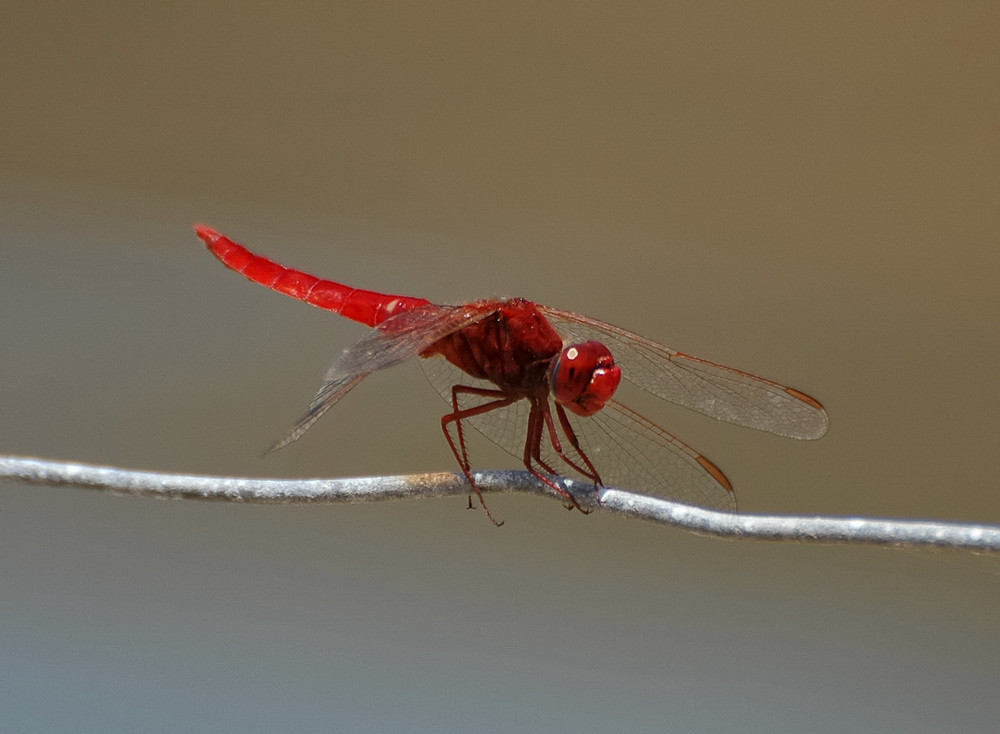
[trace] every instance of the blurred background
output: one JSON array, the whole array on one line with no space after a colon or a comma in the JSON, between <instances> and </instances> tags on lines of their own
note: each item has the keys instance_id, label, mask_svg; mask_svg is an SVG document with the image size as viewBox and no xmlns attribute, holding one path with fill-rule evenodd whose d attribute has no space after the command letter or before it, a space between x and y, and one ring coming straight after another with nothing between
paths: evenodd
<instances>
[{"instance_id":1,"label":"blurred background","mask_svg":"<svg viewBox=\"0 0 1000 734\"><path fill-rule=\"evenodd\" d=\"M718 423L637 394L629 402L705 453L731 477L744 512L901 516L998 523L1000 491L996 478L1000 301L1000 11L995 3L771 4L680 3L156 4L100 3L5 4L0 19L0 452L167 471L259 476L344 476L454 470L438 421L445 407L414 363L371 377L294 446L262 459L260 453L300 415L331 359L364 329L251 284L221 267L195 238L190 225L203 221L280 262L355 285L450 303L490 295L519 295L616 323L673 347L790 384L823 400L832 430L819 442L795 442ZM6 484L0 495L0 729L13 732L254 731L883 731L997 730L999 563L969 554L726 542L598 514L584 517L536 497L494 496L490 508L507 523L499 531L461 498L364 506L256 507L143 500ZM476 438L477 467L517 467L517 460Z\"/></svg>"}]
</instances>

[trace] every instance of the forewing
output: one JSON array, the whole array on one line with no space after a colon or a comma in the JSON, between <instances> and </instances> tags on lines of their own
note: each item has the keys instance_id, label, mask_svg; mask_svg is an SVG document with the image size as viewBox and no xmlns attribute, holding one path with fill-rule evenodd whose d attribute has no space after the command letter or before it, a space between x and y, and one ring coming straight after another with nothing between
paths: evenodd
<instances>
[{"instance_id":1,"label":"forewing","mask_svg":"<svg viewBox=\"0 0 1000 734\"><path fill-rule=\"evenodd\" d=\"M360 382L370 374L399 364L427 349L440 339L466 326L489 316L493 310L478 304L451 306L428 304L397 314L380 324L359 341L346 349L329 368L318 391L310 403L307 412L292 428L286 436L274 444L269 450L277 450L297 440L327 411Z\"/></svg>"},{"instance_id":2,"label":"forewing","mask_svg":"<svg viewBox=\"0 0 1000 734\"><path fill-rule=\"evenodd\" d=\"M654 395L720 420L793 438L814 439L826 434L829 417L819 402L805 394L772 381L667 348L634 333L583 315L539 305L540 310L568 342L599 340L609 348L626 379Z\"/></svg>"}]
</instances>

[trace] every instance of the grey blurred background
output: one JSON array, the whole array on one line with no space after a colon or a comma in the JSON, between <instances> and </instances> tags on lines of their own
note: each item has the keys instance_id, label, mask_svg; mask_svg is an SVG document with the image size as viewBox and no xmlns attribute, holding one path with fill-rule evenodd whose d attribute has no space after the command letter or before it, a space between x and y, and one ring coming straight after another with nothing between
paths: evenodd
<instances>
[{"instance_id":1,"label":"grey blurred background","mask_svg":"<svg viewBox=\"0 0 1000 734\"><path fill-rule=\"evenodd\" d=\"M221 268L194 237L190 225L204 221L278 261L354 285L453 302L489 295L519 295L617 323L674 347L788 383L821 399L833 428L821 442L799 443L716 423L639 395L629 402L713 458L734 481L743 511L883 515L997 522L1000 223L1000 11L995 3L809 4L301 4L5 3L0 20L0 452L161 470L259 476L342 476L454 469L437 421L445 408L414 363L371 378L296 445L261 460L260 452L299 416L331 359L363 329L255 286ZM508 523L498 531L460 499L366 506L278 508L147 501L6 484L0 494L0 730L14 732L241 731L995 731L1000 715L999 562L966 554L725 542L599 515L584 517L537 498L495 496L490 507ZM481 440L475 446L478 467L515 467L518 462Z\"/></svg>"}]
</instances>

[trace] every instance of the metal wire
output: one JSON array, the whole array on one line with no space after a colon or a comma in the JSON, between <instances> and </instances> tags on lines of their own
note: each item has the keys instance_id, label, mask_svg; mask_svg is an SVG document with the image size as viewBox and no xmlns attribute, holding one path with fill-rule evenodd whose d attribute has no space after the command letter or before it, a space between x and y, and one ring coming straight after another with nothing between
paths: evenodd
<instances>
[{"instance_id":1,"label":"metal wire","mask_svg":"<svg viewBox=\"0 0 1000 734\"><path fill-rule=\"evenodd\" d=\"M127 495L168 499L194 499L265 504L350 503L463 495L470 493L463 475L452 473L336 479L261 479L184 475L127 470L121 468L0 455L0 478L33 484L77 487ZM718 512L613 488L603 488L596 497L592 485L561 478L558 483L574 496L582 507L678 527L703 535L732 538L831 544L836 543L863 544L902 548L933 547L1000 553L1000 526L913 520L854 517L794 516L772 516ZM484 493L525 492L565 500L524 471L492 471L475 473L476 482Z\"/></svg>"}]
</instances>

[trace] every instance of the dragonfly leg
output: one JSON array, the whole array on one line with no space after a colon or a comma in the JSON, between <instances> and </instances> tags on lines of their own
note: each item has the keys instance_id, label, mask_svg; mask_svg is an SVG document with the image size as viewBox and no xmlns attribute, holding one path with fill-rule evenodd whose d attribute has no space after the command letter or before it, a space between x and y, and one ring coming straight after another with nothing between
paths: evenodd
<instances>
[{"instance_id":1,"label":"dragonfly leg","mask_svg":"<svg viewBox=\"0 0 1000 734\"><path fill-rule=\"evenodd\" d=\"M574 430L562 405L556 403L556 410L563 433L579 458L585 463L588 470L584 469L560 453L561 458L595 483L595 491L597 486L604 486L599 474L587 454L581 446ZM551 435L555 437L554 430Z\"/></svg>"},{"instance_id":2,"label":"dragonfly leg","mask_svg":"<svg viewBox=\"0 0 1000 734\"><path fill-rule=\"evenodd\" d=\"M486 515L495 526L500 527L504 522L494 519L481 492L473 478L462 426L462 420L510 405L518 398L499 390L476 388L455 384L452 389L452 400L453 412L442 416L441 425L449 445L462 471L478 499ZM459 408L459 396L463 394L495 398L489 402L466 409ZM458 442L453 438L449 426L455 423Z\"/></svg>"},{"instance_id":3,"label":"dragonfly leg","mask_svg":"<svg viewBox=\"0 0 1000 734\"><path fill-rule=\"evenodd\" d=\"M581 507L575 497L539 471L534 465L551 475L560 474L541 457L541 444L543 433L547 431L550 442L554 451L566 464L589 478L590 474L584 470L566 456L562 449L550 412L547 397L531 399L532 406L529 416L529 426L525 446L523 459L525 466L534 476L568 500L569 504L564 506L569 510L576 509L585 514L592 512Z\"/></svg>"}]
</instances>

